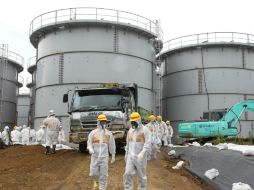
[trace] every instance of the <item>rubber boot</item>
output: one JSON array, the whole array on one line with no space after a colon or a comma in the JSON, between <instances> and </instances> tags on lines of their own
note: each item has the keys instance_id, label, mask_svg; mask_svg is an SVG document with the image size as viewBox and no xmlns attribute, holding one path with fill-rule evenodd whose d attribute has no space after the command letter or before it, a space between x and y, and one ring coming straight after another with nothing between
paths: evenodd
<instances>
[{"instance_id":1,"label":"rubber boot","mask_svg":"<svg viewBox=\"0 0 254 190\"><path fill-rule=\"evenodd\" d=\"M56 145L53 145L53 154L57 153L56 152Z\"/></svg>"},{"instance_id":2,"label":"rubber boot","mask_svg":"<svg viewBox=\"0 0 254 190\"><path fill-rule=\"evenodd\" d=\"M45 156L46 154L47 156L50 152L50 146L46 146Z\"/></svg>"}]
</instances>

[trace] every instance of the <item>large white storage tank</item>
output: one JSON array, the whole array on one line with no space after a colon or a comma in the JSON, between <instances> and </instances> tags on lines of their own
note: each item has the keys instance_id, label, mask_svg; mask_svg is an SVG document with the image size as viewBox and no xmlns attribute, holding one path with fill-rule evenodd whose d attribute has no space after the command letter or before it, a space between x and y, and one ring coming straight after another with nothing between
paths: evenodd
<instances>
[{"instance_id":1,"label":"large white storage tank","mask_svg":"<svg viewBox=\"0 0 254 190\"><path fill-rule=\"evenodd\" d=\"M245 99L254 99L254 36L249 34L227 32L218 32L216 33L208 33L186 36L167 41L163 44L164 48L161 53L164 64L163 69L164 71L162 80L163 86L163 90L162 101L164 118L168 118L172 120L175 126L182 120L196 120L202 117L203 112L208 110L228 108L235 103ZM243 115L240 122L242 127L240 136L247 137L253 133L254 119L254 115L251 111Z\"/></svg>"},{"instance_id":2,"label":"large white storage tank","mask_svg":"<svg viewBox=\"0 0 254 190\"><path fill-rule=\"evenodd\" d=\"M68 89L72 89L77 86L80 88L102 83L137 83L139 88L139 105L148 110L153 111L155 106L154 103L154 91L153 83L155 55L156 54L154 46L156 37L157 26L155 22L136 14L116 10L96 8L72 8L48 12L37 17L31 22L30 33L30 41L37 50L36 66L32 65L29 69L35 79L35 110L34 123L35 127L39 126L41 121L46 117L50 109L54 109L57 115L61 120L63 125L67 126L67 105L62 103L62 96Z\"/></svg>"}]
</instances>

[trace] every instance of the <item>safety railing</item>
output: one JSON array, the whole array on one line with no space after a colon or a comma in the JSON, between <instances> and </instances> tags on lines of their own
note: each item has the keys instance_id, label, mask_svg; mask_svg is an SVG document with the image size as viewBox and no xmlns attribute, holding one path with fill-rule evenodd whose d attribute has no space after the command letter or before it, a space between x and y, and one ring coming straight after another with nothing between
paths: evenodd
<instances>
[{"instance_id":1,"label":"safety railing","mask_svg":"<svg viewBox=\"0 0 254 190\"><path fill-rule=\"evenodd\" d=\"M27 62L27 68L29 68L36 65L36 56L29 58Z\"/></svg>"},{"instance_id":2,"label":"safety railing","mask_svg":"<svg viewBox=\"0 0 254 190\"><path fill-rule=\"evenodd\" d=\"M12 61L17 63L19 65L23 67L24 69L24 61L23 57L14 52L10 51L7 52L9 53L2 52L6 50L2 49L4 48L0 48L0 57L3 56L6 58L7 58Z\"/></svg>"},{"instance_id":3,"label":"safety railing","mask_svg":"<svg viewBox=\"0 0 254 190\"><path fill-rule=\"evenodd\" d=\"M250 34L233 32L213 32L211 33L204 33L185 36L184 36L172 39L163 43L163 48L161 52L161 54L168 51L192 45L195 45L209 43L242 43L247 44L254 45L254 35Z\"/></svg>"},{"instance_id":4,"label":"safety railing","mask_svg":"<svg viewBox=\"0 0 254 190\"><path fill-rule=\"evenodd\" d=\"M74 8L62 9L49 12L40 15L33 19L30 25L30 35L35 31L46 26L51 25L55 25L61 23L68 22L80 22L89 20L99 22L107 21L119 23L127 24L139 27L152 33L156 36L157 26L156 22L150 20L142 16L135 14L123 11L111 9L98 8L90 7L77 7L79 8Z\"/></svg>"}]
</instances>

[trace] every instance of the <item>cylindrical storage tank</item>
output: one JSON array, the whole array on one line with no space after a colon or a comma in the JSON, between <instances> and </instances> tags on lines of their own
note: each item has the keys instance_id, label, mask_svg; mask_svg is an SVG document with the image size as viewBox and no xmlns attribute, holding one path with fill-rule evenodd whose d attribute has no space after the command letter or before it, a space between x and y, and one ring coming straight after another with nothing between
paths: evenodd
<instances>
[{"instance_id":1,"label":"cylindrical storage tank","mask_svg":"<svg viewBox=\"0 0 254 190\"><path fill-rule=\"evenodd\" d=\"M29 58L27 65L27 69L28 71L32 76L27 78L26 81L26 87L30 89L30 102L29 117L28 122L30 126L34 126L34 122L33 124L35 113L35 90L36 66L36 56Z\"/></svg>"},{"instance_id":2,"label":"cylindrical storage tank","mask_svg":"<svg viewBox=\"0 0 254 190\"><path fill-rule=\"evenodd\" d=\"M6 125L10 126L14 126L16 124L17 116L17 112L16 110L17 106L17 102L18 88L23 86L23 82L21 77L19 81L18 79L18 73L20 73L23 69L24 60L21 56L13 52L9 51L8 50L8 46L6 45L1 45L0 48L0 125L2 128Z\"/></svg>"},{"instance_id":3,"label":"cylindrical storage tank","mask_svg":"<svg viewBox=\"0 0 254 190\"><path fill-rule=\"evenodd\" d=\"M180 121L198 120L203 116L203 112L210 110L228 108L239 101L254 98L254 90L253 86L254 82L254 36L249 34L235 33L207 33L182 37L171 40L164 43L164 48L161 53L164 62L162 82L163 84L163 90L162 101L164 118L168 118L175 122L175 128ZM248 112L241 117L241 126L242 130L240 136L246 138L250 133L253 134L253 127L254 113Z\"/></svg>"},{"instance_id":4,"label":"cylindrical storage tank","mask_svg":"<svg viewBox=\"0 0 254 190\"><path fill-rule=\"evenodd\" d=\"M21 126L25 125L27 126L29 125L28 121L29 119L30 103L30 92L28 91L20 91L18 96L17 103L17 115L18 113L17 120L17 126Z\"/></svg>"},{"instance_id":5,"label":"cylindrical storage tank","mask_svg":"<svg viewBox=\"0 0 254 190\"><path fill-rule=\"evenodd\" d=\"M150 20L138 15L122 11L97 8L74 8L54 11L38 16L31 22L30 35L30 41L37 50L36 76L35 103L35 112L34 123L35 127L39 126L41 121L47 116L49 109L54 109L56 113L61 119L63 125L68 125L67 105L62 103L62 98L63 94L77 86L80 88L103 83L137 83L139 92L139 105L144 108L152 111L154 107L153 78L154 71L155 53L154 43L156 36L156 24Z\"/></svg>"}]
</instances>

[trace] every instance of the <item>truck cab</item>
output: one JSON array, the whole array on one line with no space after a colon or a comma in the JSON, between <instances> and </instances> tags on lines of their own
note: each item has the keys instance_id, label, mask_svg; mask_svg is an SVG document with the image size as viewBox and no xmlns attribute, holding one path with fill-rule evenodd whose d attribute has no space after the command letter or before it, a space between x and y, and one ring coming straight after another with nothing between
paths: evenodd
<instances>
[{"instance_id":1,"label":"truck cab","mask_svg":"<svg viewBox=\"0 0 254 190\"><path fill-rule=\"evenodd\" d=\"M81 89L74 89L71 93L64 94L63 98L63 102L68 102L68 112L70 116L70 125L69 142L79 144L79 148L82 153L86 150L86 142L88 138L88 134L97 127L97 119L98 115L102 114L106 115L109 121L108 125L108 129L112 132L115 138L117 144L124 144L127 132L129 128L128 122L130 114L137 108L137 85L133 84L131 85L107 84L103 84L98 86ZM72 94L70 102L69 100L70 94Z\"/></svg>"}]
</instances>

